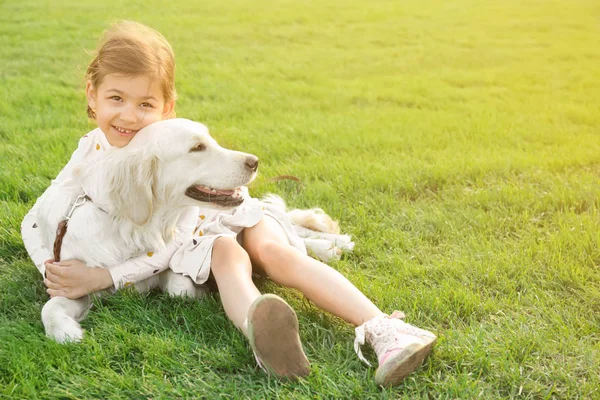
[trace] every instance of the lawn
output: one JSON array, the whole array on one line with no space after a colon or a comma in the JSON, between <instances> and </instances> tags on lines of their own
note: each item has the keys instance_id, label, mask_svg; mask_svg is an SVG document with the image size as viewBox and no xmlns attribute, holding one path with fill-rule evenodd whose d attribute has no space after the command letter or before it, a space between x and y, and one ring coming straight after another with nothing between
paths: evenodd
<instances>
[{"instance_id":1,"label":"lawn","mask_svg":"<svg viewBox=\"0 0 600 400\"><path fill-rule=\"evenodd\" d=\"M294 1L82 1L0 0L0 319L0 398L20 399L133 398L484 398L600 398L600 207L598 183L600 173L600 8L596 0ZM293 207L323 207L355 238L356 250L333 264L385 311L404 310L408 322L437 332L440 340L426 364L397 388L381 390L373 382L373 372L353 355L353 327L318 310L297 292L260 281L260 288L280 294L297 309L305 351L312 362L312 375L294 384L268 377L257 368L244 336L229 323L216 296L197 301L174 299L159 293L143 295L125 291L97 302L83 325L87 336L81 344L60 346L45 338L39 312L47 298L39 273L28 258L19 234L22 218L66 162L80 137L95 126L86 118L83 76L97 39L106 26L121 19L134 19L158 29L172 44L177 56L178 115L205 123L222 145L258 155L261 160L260 176L249 188L254 196L277 192ZM269 180L284 173L297 176L304 182L300 189L295 182Z\"/></svg>"}]
</instances>

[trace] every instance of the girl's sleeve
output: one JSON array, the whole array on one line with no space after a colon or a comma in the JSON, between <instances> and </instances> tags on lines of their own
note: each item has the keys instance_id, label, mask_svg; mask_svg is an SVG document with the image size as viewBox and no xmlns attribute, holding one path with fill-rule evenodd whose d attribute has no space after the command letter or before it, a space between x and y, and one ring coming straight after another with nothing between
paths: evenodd
<instances>
[{"instance_id":1,"label":"girl's sleeve","mask_svg":"<svg viewBox=\"0 0 600 400\"><path fill-rule=\"evenodd\" d=\"M41 231L38 227L37 220L37 213L42 200L48 195L50 187L64 184L72 178L73 174L73 168L83 160L89 142L85 136L79 142L78 147L72 155L69 161L54 180L52 180L51 184L37 200L34 205L23 219L21 226L22 239L26 249L30 257L40 272L45 276L45 268L44 261L53 259L53 254L49 249L44 246Z\"/></svg>"},{"instance_id":2,"label":"girl's sleeve","mask_svg":"<svg viewBox=\"0 0 600 400\"><path fill-rule=\"evenodd\" d=\"M178 221L175 235L172 241L168 243L164 249L156 252L149 252L143 255L131 258L120 264L109 268L115 288L119 289L141 281L161 272L168 269L170 260L178 248L183 244L185 240L191 237L196 226L198 218L199 207L187 207L180 217Z\"/></svg>"}]
</instances>

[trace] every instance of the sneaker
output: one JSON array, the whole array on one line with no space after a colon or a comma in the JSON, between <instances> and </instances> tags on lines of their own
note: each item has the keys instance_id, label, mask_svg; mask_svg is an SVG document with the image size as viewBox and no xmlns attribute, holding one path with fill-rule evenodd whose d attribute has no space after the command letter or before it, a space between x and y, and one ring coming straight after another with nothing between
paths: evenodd
<instances>
[{"instance_id":1,"label":"sneaker","mask_svg":"<svg viewBox=\"0 0 600 400\"><path fill-rule=\"evenodd\" d=\"M365 341L371 345L377 355L379 366L375 375L375 382L382 386L392 386L398 384L408 375L418 368L429 354L437 338L433 333L413 326L400 320L405 316L401 313L396 311L391 316L383 315L372 319L356 328L355 350L360 359L368 365L372 365L363 357L360 347Z\"/></svg>"},{"instance_id":2,"label":"sneaker","mask_svg":"<svg viewBox=\"0 0 600 400\"><path fill-rule=\"evenodd\" d=\"M307 376L310 372L310 364L303 350L299 335L299 324L294 310L281 298L272 294L265 294L257 298L251 306L248 313L248 336L250 344L258 363L266 372L282 377L293 379Z\"/></svg>"}]
</instances>

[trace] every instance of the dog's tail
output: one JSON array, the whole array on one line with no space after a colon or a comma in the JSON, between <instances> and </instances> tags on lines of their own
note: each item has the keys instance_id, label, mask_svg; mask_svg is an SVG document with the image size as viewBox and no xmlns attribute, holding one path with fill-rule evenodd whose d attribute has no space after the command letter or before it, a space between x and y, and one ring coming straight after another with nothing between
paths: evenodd
<instances>
[{"instance_id":1,"label":"dog's tail","mask_svg":"<svg viewBox=\"0 0 600 400\"><path fill-rule=\"evenodd\" d=\"M288 216L294 225L300 226L314 231L333 234L340 234L339 224L328 215L320 208L315 208L302 210L298 209L288 210L284 201L281 197L273 194L269 194L261 199L262 202L267 203L287 211Z\"/></svg>"},{"instance_id":2,"label":"dog's tail","mask_svg":"<svg viewBox=\"0 0 600 400\"><path fill-rule=\"evenodd\" d=\"M354 246L350 236L340 234L340 230L338 222L334 220L320 208L315 208L303 210L297 209L287 211L286 205L283 199L277 195L269 194L262 198L261 201L285 211L290 219L297 234L303 239L309 253L315 257L323 261L328 261L332 259L339 259L343 251L351 251Z\"/></svg>"}]
</instances>

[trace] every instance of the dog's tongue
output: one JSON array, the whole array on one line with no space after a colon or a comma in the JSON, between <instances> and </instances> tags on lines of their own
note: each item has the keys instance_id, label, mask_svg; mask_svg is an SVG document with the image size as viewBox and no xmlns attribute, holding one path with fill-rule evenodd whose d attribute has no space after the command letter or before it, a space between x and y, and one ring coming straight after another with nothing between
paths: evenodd
<instances>
[{"instance_id":1,"label":"dog's tongue","mask_svg":"<svg viewBox=\"0 0 600 400\"><path fill-rule=\"evenodd\" d=\"M223 195L232 196L235 192L235 190L225 190L211 189L207 187L199 185L196 185L195 188L202 192L209 194L216 195Z\"/></svg>"}]
</instances>

